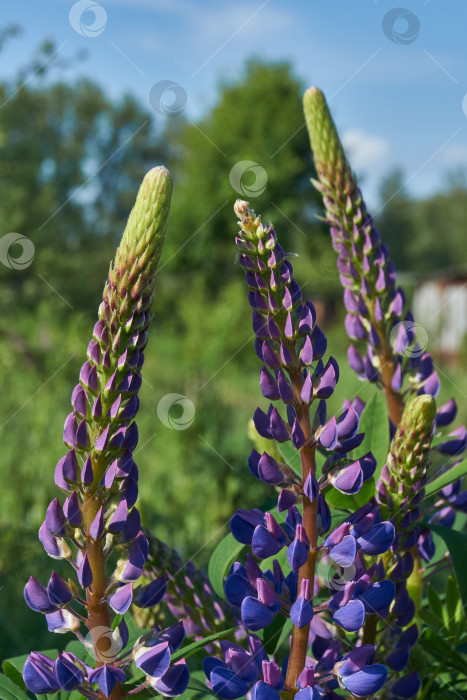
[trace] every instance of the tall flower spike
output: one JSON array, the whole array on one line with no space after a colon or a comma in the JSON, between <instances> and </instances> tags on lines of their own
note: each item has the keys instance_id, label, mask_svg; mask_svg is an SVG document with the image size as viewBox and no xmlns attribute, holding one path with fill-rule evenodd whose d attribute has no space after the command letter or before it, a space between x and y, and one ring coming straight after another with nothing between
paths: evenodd
<instances>
[{"instance_id":1,"label":"tall flower spike","mask_svg":"<svg viewBox=\"0 0 467 700\"><path fill-rule=\"evenodd\" d=\"M46 613L50 630L58 632L73 631L82 639L81 621L85 622L92 644L96 667L92 670L71 654L62 654L55 663L33 652L25 666L24 681L31 691L53 692L49 690L37 691L39 673L44 677L44 688L54 685L47 677L52 674L60 689L68 691L76 688L87 697L110 697L115 700L122 697L121 686L132 658L131 649L120 656L128 641L128 632L123 621L116 627L111 625L116 612L124 613L133 599L142 606L159 602L166 590L163 579L133 593L133 582L140 577L148 551L148 543L140 529L138 512L136 508L138 471L132 456L138 437L135 419L139 404L137 394L141 384L141 370L150 322L155 275L163 244L170 205L172 181L166 168L157 167L145 176L109 273L92 338L88 346L87 359L81 369L79 382L72 395L72 411L65 421L64 442L70 449L57 466L55 476L57 486L68 495L63 504L55 498L47 510L46 519L38 535L46 550L53 558L66 558L75 568L81 593L77 595L78 587L53 574L47 589L31 577L25 589L26 602L34 609ZM111 576L105 569L109 556L117 544L123 552L123 560ZM101 648L103 642L107 647L110 636L114 642L109 650ZM184 681L177 683L177 689L184 692ZM186 675L182 669L180 679Z\"/></svg>"},{"instance_id":2,"label":"tall flower spike","mask_svg":"<svg viewBox=\"0 0 467 700\"><path fill-rule=\"evenodd\" d=\"M326 339L316 322L316 312L311 302L303 300L292 266L279 243L272 225L264 226L246 202L236 201L235 210L240 222L240 231L236 240L240 253L239 263L245 271L256 339L256 352L264 364L260 376L260 387L266 399L282 402L282 407L270 405L267 413L258 408L254 416L254 425L260 438L282 443L290 441L300 455L301 475L282 462L273 442L269 453L253 451L247 463L252 475L266 483L283 486L278 502L278 510L287 514L281 526L270 512L239 509L231 519L231 532L237 540L252 547L245 564L234 562L225 581L225 596L232 605L239 606L244 627L252 631L267 628L278 614L289 616L293 624L290 654L284 667L285 678L274 672L261 647L262 677L258 677L258 668L250 675L225 655L225 663L209 656L204 665L206 673L217 695L223 699L240 697L257 681L251 690L253 698L279 700L278 688L294 694L300 687L301 697L317 698L336 687L338 678L333 666L339 655L340 643L336 641L326 653L326 662L315 652L316 664L308 669L307 662L310 626L315 618L315 612L323 612L343 629L358 633L367 614L368 598L389 606L394 594L394 585L387 580L384 587L373 581L376 567L366 571L360 551L381 554L391 546L394 530L391 523L375 523L377 508L369 526L370 534L365 538L358 521L345 523L322 542L317 541L330 529L330 514L325 495L338 471L341 476L340 486L356 493L373 471L344 457L360 444L363 436L358 433L359 415L351 405L336 419L333 415L326 423L326 400L334 392L339 376L338 365L332 357L325 364L322 359L326 349ZM315 608L313 602L318 584L315 574L316 559L328 556L340 565L354 568L355 576L341 592L330 585L330 598ZM277 559L273 561L272 570L262 571L256 560L276 556L285 546L291 571L286 577ZM317 474L315 456L318 445L329 454L321 475ZM374 692L385 683L385 675L381 672L379 685ZM368 454L361 462L366 467L371 460ZM309 413L313 404L316 409L312 421ZM351 479L343 479L348 468ZM300 499L301 512L295 504Z\"/></svg>"},{"instance_id":3,"label":"tall flower spike","mask_svg":"<svg viewBox=\"0 0 467 700\"><path fill-rule=\"evenodd\" d=\"M394 679L404 672L408 664L410 651L418 636L417 625L413 623L410 632L400 630L412 623L416 607L420 607L423 582L418 564L417 543L423 536L420 521L420 505L423 499L429 464L430 448L436 420L436 403L431 395L413 396L407 403L401 421L391 445L390 453L378 484L378 499L383 517L388 517L395 526L396 537L390 550L383 555L381 563L396 586L397 594L393 605L382 625L372 631L378 638L378 660L385 660L390 670L390 678ZM382 693L381 697L393 698L389 685ZM406 676L400 676L400 682Z\"/></svg>"},{"instance_id":4,"label":"tall flower spike","mask_svg":"<svg viewBox=\"0 0 467 700\"><path fill-rule=\"evenodd\" d=\"M349 363L361 378L380 383L384 390L392 423L397 426L401 418L404 405L404 378L408 378L407 391L437 395L439 388L439 379L432 365L430 355L417 345L416 328L412 314L407 310L403 290L397 286L395 268L367 210L356 180L348 162L323 93L317 87L311 87L304 94L304 109L318 180L314 185L322 193L325 210L325 220L329 224L333 246L337 254L337 265L344 290L344 303L347 309L346 330L351 339L359 344L367 342L365 358L353 344L349 349Z\"/></svg>"}]
</instances>

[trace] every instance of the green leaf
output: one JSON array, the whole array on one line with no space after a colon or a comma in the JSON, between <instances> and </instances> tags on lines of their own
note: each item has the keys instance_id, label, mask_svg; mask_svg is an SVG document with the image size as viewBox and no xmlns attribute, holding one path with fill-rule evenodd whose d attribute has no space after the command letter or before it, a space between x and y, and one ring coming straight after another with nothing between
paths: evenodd
<instances>
[{"instance_id":1,"label":"green leaf","mask_svg":"<svg viewBox=\"0 0 467 700\"><path fill-rule=\"evenodd\" d=\"M87 663L91 662L92 666L94 662L94 657L91 649L85 647L80 641L76 639L72 639L66 646L66 651L71 653L77 656L78 658Z\"/></svg>"},{"instance_id":2,"label":"green leaf","mask_svg":"<svg viewBox=\"0 0 467 700\"><path fill-rule=\"evenodd\" d=\"M29 655L28 653L20 656L10 658L3 661L2 668L4 674L15 683L15 685L24 690L27 690L22 677L22 670L25 662ZM56 649L41 651L41 653L52 659L55 659L58 653Z\"/></svg>"},{"instance_id":3,"label":"green leaf","mask_svg":"<svg viewBox=\"0 0 467 700\"><path fill-rule=\"evenodd\" d=\"M302 473L302 471L300 451L295 449L290 441L282 443L275 443L276 449L285 463L300 477ZM322 453L318 447L315 452L315 458L317 471L317 475L321 473L323 465L326 460L326 454Z\"/></svg>"},{"instance_id":4,"label":"green leaf","mask_svg":"<svg viewBox=\"0 0 467 700\"><path fill-rule=\"evenodd\" d=\"M442 659L446 667L450 667L463 674L467 674L467 662L456 652L452 648L441 635L434 631L426 628L419 642L424 650L438 658Z\"/></svg>"},{"instance_id":5,"label":"green leaf","mask_svg":"<svg viewBox=\"0 0 467 700\"><path fill-rule=\"evenodd\" d=\"M300 451L295 449L290 441L282 443L276 443L276 446L280 453L285 463L299 476L301 476L302 469L301 466L301 462Z\"/></svg>"},{"instance_id":6,"label":"green leaf","mask_svg":"<svg viewBox=\"0 0 467 700\"><path fill-rule=\"evenodd\" d=\"M425 491L426 496L432 495L453 482L467 474L467 460L465 460L460 463L453 467L452 467L432 481L427 484Z\"/></svg>"},{"instance_id":7,"label":"green leaf","mask_svg":"<svg viewBox=\"0 0 467 700\"><path fill-rule=\"evenodd\" d=\"M264 572L268 569L273 570L273 561L277 560L285 576L287 576L291 569L287 559L287 547L283 547L277 554L259 562L260 567Z\"/></svg>"},{"instance_id":8,"label":"green leaf","mask_svg":"<svg viewBox=\"0 0 467 700\"><path fill-rule=\"evenodd\" d=\"M386 402L382 393L378 390L367 403L363 411L360 422L359 431L365 433L365 438L362 446L365 452L371 451L376 460L377 464L376 471L374 476L375 482L379 477L383 467L386 462L389 449L389 426ZM354 450L352 454L352 459L357 459L359 455Z\"/></svg>"},{"instance_id":9,"label":"green leaf","mask_svg":"<svg viewBox=\"0 0 467 700\"><path fill-rule=\"evenodd\" d=\"M171 662L175 662L182 658L186 658L194 654L198 651L202 649L207 645L216 640L227 637L238 629L238 627L234 627L227 629L206 637L179 649L178 651L171 655Z\"/></svg>"},{"instance_id":10,"label":"green leaf","mask_svg":"<svg viewBox=\"0 0 467 700\"><path fill-rule=\"evenodd\" d=\"M184 700L189 698L192 699L196 698L200 700L203 698L216 697L212 691L206 686L206 677L204 672L200 670L190 672L190 680L187 689L183 695Z\"/></svg>"},{"instance_id":11,"label":"green leaf","mask_svg":"<svg viewBox=\"0 0 467 700\"><path fill-rule=\"evenodd\" d=\"M445 543L449 551L456 576L460 594L464 609L467 607L467 586L466 563L467 541L467 533L459 532L444 526L427 523L424 523L426 527L441 537Z\"/></svg>"},{"instance_id":12,"label":"green leaf","mask_svg":"<svg viewBox=\"0 0 467 700\"><path fill-rule=\"evenodd\" d=\"M281 646L284 640L292 633L293 625L291 618L286 618L285 622L283 626L274 651L276 652Z\"/></svg>"},{"instance_id":13,"label":"green leaf","mask_svg":"<svg viewBox=\"0 0 467 700\"><path fill-rule=\"evenodd\" d=\"M27 690L22 677L22 669L25 662L29 655L27 654L5 660L2 665L2 669L4 674L9 678L19 687L24 690Z\"/></svg>"},{"instance_id":14,"label":"green leaf","mask_svg":"<svg viewBox=\"0 0 467 700\"><path fill-rule=\"evenodd\" d=\"M342 493L337 489L332 486L330 489L325 491L326 500L335 507L346 510L355 510L366 504L373 496L375 492L375 481L373 477L363 483L361 490L357 494L351 495Z\"/></svg>"},{"instance_id":15,"label":"green leaf","mask_svg":"<svg viewBox=\"0 0 467 700\"><path fill-rule=\"evenodd\" d=\"M459 599L459 593L456 581L453 576L449 576L447 581L446 588L446 603L448 614L450 620L454 618L456 613Z\"/></svg>"},{"instance_id":16,"label":"green leaf","mask_svg":"<svg viewBox=\"0 0 467 700\"><path fill-rule=\"evenodd\" d=\"M441 622L443 605L441 599L436 591L431 584L428 584L427 591L428 601L430 605L431 610L435 615L439 617Z\"/></svg>"},{"instance_id":17,"label":"green leaf","mask_svg":"<svg viewBox=\"0 0 467 700\"><path fill-rule=\"evenodd\" d=\"M30 697L20 688L8 677L6 675L0 674L0 696L1 700L30 700Z\"/></svg>"},{"instance_id":18,"label":"green leaf","mask_svg":"<svg viewBox=\"0 0 467 700\"><path fill-rule=\"evenodd\" d=\"M436 614L431 611L432 610L423 609L419 611L421 617L424 622L435 630L442 628L442 619ZM442 615L442 608L441 610L441 617Z\"/></svg>"},{"instance_id":19,"label":"green leaf","mask_svg":"<svg viewBox=\"0 0 467 700\"><path fill-rule=\"evenodd\" d=\"M212 586L217 595L225 599L224 590L224 578L232 564L238 556L244 546L236 540L230 532L218 543L211 556L208 567L208 575Z\"/></svg>"},{"instance_id":20,"label":"green leaf","mask_svg":"<svg viewBox=\"0 0 467 700\"><path fill-rule=\"evenodd\" d=\"M265 650L268 655L273 655L279 641L284 625L288 618L281 614L275 616L273 622L268 627L264 629L262 639Z\"/></svg>"}]
</instances>

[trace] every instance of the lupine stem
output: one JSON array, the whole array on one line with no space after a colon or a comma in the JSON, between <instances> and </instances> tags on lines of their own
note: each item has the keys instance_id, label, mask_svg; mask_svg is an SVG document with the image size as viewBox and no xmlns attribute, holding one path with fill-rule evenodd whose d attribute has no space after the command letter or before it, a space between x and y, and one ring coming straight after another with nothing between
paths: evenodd
<instances>
[{"instance_id":1,"label":"lupine stem","mask_svg":"<svg viewBox=\"0 0 467 700\"><path fill-rule=\"evenodd\" d=\"M290 375L297 419L306 441L300 452L302 472L302 483L304 483L309 473L316 474L316 467L315 454L316 446L313 440L309 412L309 406L303 404L301 400L301 394L303 383L300 373L291 371ZM310 543L310 547L307 562L300 568L298 586L299 590L303 579L309 579L313 591L313 585L315 573L317 537L317 500L311 501L303 494L303 526ZM292 642L285 683L286 689L293 690L296 686L296 682L305 665L307 651L310 625L300 628L294 626L292 633Z\"/></svg>"},{"instance_id":2,"label":"lupine stem","mask_svg":"<svg viewBox=\"0 0 467 700\"><path fill-rule=\"evenodd\" d=\"M397 427L401 420L404 408L404 401L401 393L393 390L391 384L395 371L395 365L394 358L390 349L387 345L385 337L381 334L382 340L382 349L380 353L381 371L381 378L388 408L388 415L393 424Z\"/></svg>"},{"instance_id":3,"label":"lupine stem","mask_svg":"<svg viewBox=\"0 0 467 700\"><path fill-rule=\"evenodd\" d=\"M414 567L412 572L407 581L407 589L409 594L415 605L415 621L420 626L420 610L422 605L423 583L423 577L422 568L420 562L420 557L417 546L415 546L410 550L414 559Z\"/></svg>"},{"instance_id":4,"label":"lupine stem","mask_svg":"<svg viewBox=\"0 0 467 700\"><path fill-rule=\"evenodd\" d=\"M303 494L303 525L310 543L310 547L307 560L299 572L299 591L302 579L309 579L312 591L315 573L317 537L317 500L311 501ZM299 629L294 626L292 634L292 642L285 683L285 687L290 690L295 688L298 677L305 666L310 626L308 625ZM298 422L305 436L306 442L301 451L302 478L303 484L310 471L314 476L316 472L315 450L316 446L312 444L312 434L309 415L309 408L305 406L296 406ZM300 393L301 378L297 376L291 378L294 391Z\"/></svg>"}]
</instances>

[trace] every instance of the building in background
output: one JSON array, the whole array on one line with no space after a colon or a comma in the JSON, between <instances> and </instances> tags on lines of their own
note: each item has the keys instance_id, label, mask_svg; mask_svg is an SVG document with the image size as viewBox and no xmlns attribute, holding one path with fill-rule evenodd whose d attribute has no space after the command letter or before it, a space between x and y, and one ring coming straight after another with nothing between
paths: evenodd
<instances>
[{"instance_id":1,"label":"building in background","mask_svg":"<svg viewBox=\"0 0 467 700\"><path fill-rule=\"evenodd\" d=\"M412 305L416 323L421 326L420 336L423 328L426 333L429 346L438 356L448 362L453 362L466 352L465 345L467 341L467 270L444 270L416 280Z\"/></svg>"}]
</instances>

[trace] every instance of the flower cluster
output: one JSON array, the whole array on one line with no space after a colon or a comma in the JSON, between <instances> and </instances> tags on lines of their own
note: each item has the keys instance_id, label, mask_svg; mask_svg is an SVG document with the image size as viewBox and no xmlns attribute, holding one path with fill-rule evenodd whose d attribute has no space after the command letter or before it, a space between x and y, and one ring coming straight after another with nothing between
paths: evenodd
<instances>
[{"instance_id":1,"label":"flower cluster","mask_svg":"<svg viewBox=\"0 0 467 700\"><path fill-rule=\"evenodd\" d=\"M317 663L306 665L297 680L295 697L299 700L319 700L323 697L324 687L328 688L324 696L333 700L342 697L331 689L343 688L356 697L364 697L378 691L385 682L387 671L384 665L374 663L374 650L372 645L363 645L341 655L339 642L331 643L325 648L320 648L319 643L313 646L313 653ZM248 635L248 651L232 642L221 642L224 659L207 657L204 662L205 673L216 695L227 700L231 700L244 696L251 688L251 699L256 700L280 700L280 693L285 687L284 673L276 662L269 659L259 638L255 635Z\"/></svg>"},{"instance_id":2,"label":"flower cluster","mask_svg":"<svg viewBox=\"0 0 467 700\"><path fill-rule=\"evenodd\" d=\"M183 562L178 552L160 540L148 531L144 529L149 545L148 556L144 565L142 580L150 582L164 575L167 581L167 589L163 601L174 617L183 621L186 634L199 639L207 634L211 634L223 628L227 629L238 626L239 622L232 609L224 600L218 597L213 589L205 572L194 565L190 560ZM163 618L163 611L156 608L142 609L135 606L134 613L136 623L143 628L152 627Z\"/></svg>"},{"instance_id":3,"label":"flower cluster","mask_svg":"<svg viewBox=\"0 0 467 700\"><path fill-rule=\"evenodd\" d=\"M135 505L138 493L138 471L132 455L139 439L135 418L139 405L138 393L150 319L155 274L164 238L172 187L170 175L164 168L155 168L146 175L109 273L97 322L88 349L88 358L81 369L79 382L72 394L72 411L65 420L64 439L68 451L55 468L55 482L65 499L55 498L50 504L38 536L49 556L58 560L66 560L75 571L77 581L65 580L55 571L46 586L31 577L25 587L25 599L31 609L45 614L49 630L57 633L74 632L94 657L93 666L65 651L53 661L35 651L30 655L23 669L24 682L30 691L40 694L77 689L85 697L125 698L126 669L133 660L144 673L142 686L150 685L167 695L180 695L188 684L188 670L184 662L171 664L171 655L181 644L185 632L181 623L163 631L158 628L126 650L129 634L123 616L132 603L143 608L153 607L161 601L166 591L166 580L163 575L143 586L134 585L141 575L148 552L148 541L141 530L139 513ZM116 546L125 553L117 567L109 574L109 559Z\"/></svg>"},{"instance_id":4,"label":"flower cluster","mask_svg":"<svg viewBox=\"0 0 467 700\"><path fill-rule=\"evenodd\" d=\"M418 568L412 552L417 549L422 555L431 540L426 539L427 530L420 526L420 507L424 498L424 489L427 479L431 441L435 430L436 404L432 396L426 394L412 397L407 403L401 421L391 445L391 450L379 481L377 498L382 513L395 524L396 537L390 550L381 558L390 579L396 584L396 595L394 604L384 625L377 633L379 655L384 658L392 673L391 681L383 692L384 697L395 698L402 696L406 698L415 697L420 689L420 678L418 672L410 672L398 677L407 668L411 647L417 642L419 630L416 624L412 624L416 608L415 602L409 594L410 577L418 576ZM396 685L396 694L392 689Z\"/></svg>"},{"instance_id":5,"label":"flower cluster","mask_svg":"<svg viewBox=\"0 0 467 700\"><path fill-rule=\"evenodd\" d=\"M401 629L411 621L420 602L422 584L420 566L422 560L428 561L435 555L431 532L420 525L424 515L420 507L424 498L424 487L428 480L448 470L457 464L467 445L467 434L463 425L435 443L434 448L445 460L428 471L432 435L452 423L457 413L456 401L450 400L436 410L434 398L439 394L440 382L431 356L418 342L416 325L411 312L407 311L404 290L396 285L395 268L367 210L345 154L323 94L315 87L305 92L304 109L319 182L314 183L323 196L326 220L329 224L347 311L346 330L352 341L368 343L365 356L352 344L348 351L349 364L361 378L378 384L385 392L393 440L389 456L377 485L377 497L383 517L388 517L395 526L396 537L390 552L382 557L386 571L397 586L397 595L386 627L377 636L375 628L367 637L373 640L378 636L380 653L384 655L393 673L403 671L408 663L409 649L417 640L417 627L413 625L411 634ZM460 480L442 490L441 497L433 506L431 520L452 527L456 510L466 510L467 493L463 493ZM385 690L392 697L392 685L398 686L394 697L415 697L420 681L416 672L389 682ZM409 577L415 583L407 585Z\"/></svg>"},{"instance_id":6,"label":"flower cluster","mask_svg":"<svg viewBox=\"0 0 467 700\"><path fill-rule=\"evenodd\" d=\"M366 567L365 556L376 556L388 550L395 537L392 523L382 521L377 508L370 505L351 515L329 534L331 517L325 494L330 488L354 495L375 471L375 461L371 452L356 461L345 456L362 443L363 435L358 433L359 413L350 401L339 417L327 418L326 401L333 393L339 376L338 364L332 357L324 364L327 340L317 324L315 310L311 302L303 299L290 262L282 249L272 226L264 226L245 202L237 201L235 210L240 221L240 232L236 240L249 291L249 301L252 308L256 352L264 364L260 373L260 385L264 398L285 405L286 418L272 402L266 413L257 408L253 422L260 436L280 444L290 441L301 457L301 475L269 453L252 450L248 467L255 478L281 488L276 511L286 514L282 525L271 512L237 510L231 521L231 532L238 541L252 548L244 563L234 562L225 582L225 594L228 601L239 608L244 627L253 632L268 627L278 615L291 620L293 626L290 654L282 669L267 658L256 637L249 635L251 660L242 649L224 645L224 662L209 656L205 663L205 671L217 695L223 698L241 697L251 687L254 698L276 697L282 688L311 697L329 696L338 685L362 697L379 690L386 680L387 670L382 664L373 664L373 647L358 648L345 655L339 642L330 641L316 649L314 663L307 656L310 627L316 614L322 612L333 625L350 632L359 632L366 616L387 612L396 590L392 581L382 581L376 566ZM329 567L340 566L347 575L338 582L330 580L329 590L321 602L314 600L320 588L316 570L317 561L328 561ZM278 557L264 572L258 562L278 555L284 549L290 573L285 574ZM319 475L316 464L316 453L319 448L326 456ZM312 420L309 414L312 404L315 409Z\"/></svg>"},{"instance_id":7,"label":"flower cluster","mask_svg":"<svg viewBox=\"0 0 467 700\"><path fill-rule=\"evenodd\" d=\"M406 309L404 289L396 286L395 268L367 210L353 173L348 162L323 94L318 88L307 89L304 98L304 110L319 182L313 183L322 194L333 246L338 255L337 264L344 293L344 303L347 309L346 330L351 339L368 342L365 359L354 345L350 345L348 352L349 364L362 379L379 383L385 392L393 435L401 420L406 399L412 394L437 396L440 389L440 381L431 356L417 341L417 327L410 311ZM462 426L446 435L446 440L438 443L434 448L442 455L449 457L452 463L441 468L453 466L453 461L461 456L467 446L467 430ZM453 422L457 413L456 402L452 399L437 409L436 428L443 429ZM427 550L432 548L431 534L426 532ZM444 511L448 516L446 523L453 519L453 509ZM405 391L403 386L407 379Z\"/></svg>"},{"instance_id":8,"label":"flower cluster","mask_svg":"<svg viewBox=\"0 0 467 700\"><path fill-rule=\"evenodd\" d=\"M441 383L430 355L417 341L417 328L411 311L407 309L405 293L397 284L395 267L367 209L347 159L323 93L313 86L304 93L304 109L318 180L313 183L322 194L326 221L330 226L332 243L337 255L337 265L344 292L344 302L347 312L345 327L350 339L367 345L364 357L353 343L348 350L349 364L360 377L383 386L388 401L389 415L395 427L401 419L406 393L423 393L437 397ZM453 401L438 409L443 425L447 425L453 409Z\"/></svg>"}]
</instances>

